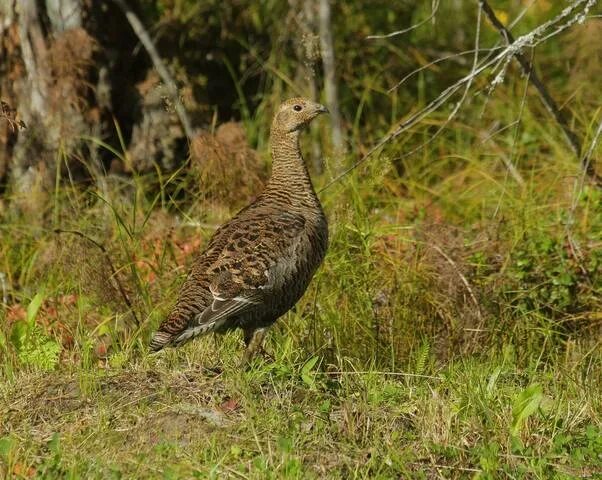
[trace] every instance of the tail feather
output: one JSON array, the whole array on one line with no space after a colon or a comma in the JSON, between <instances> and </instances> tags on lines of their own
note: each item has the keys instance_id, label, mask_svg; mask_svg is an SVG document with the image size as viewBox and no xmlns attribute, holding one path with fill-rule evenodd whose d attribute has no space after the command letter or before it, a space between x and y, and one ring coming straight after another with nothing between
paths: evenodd
<instances>
[{"instance_id":1,"label":"tail feather","mask_svg":"<svg viewBox=\"0 0 602 480\"><path fill-rule=\"evenodd\" d=\"M215 328L216 322L212 322L199 325L191 326L187 328L182 332L174 337L173 342L173 346L179 346L189 341L198 336L206 334L212 332Z\"/></svg>"},{"instance_id":2,"label":"tail feather","mask_svg":"<svg viewBox=\"0 0 602 480\"><path fill-rule=\"evenodd\" d=\"M156 352L160 350L169 345L172 341L173 335L167 332L158 330L160 331L155 332L152 338L149 346L151 351Z\"/></svg>"},{"instance_id":3,"label":"tail feather","mask_svg":"<svg viewBox=\"0 0 602 480\"><path fill-rule=\"evenodd\" d=\"M172 346L176 347L188 342L197 336L206 334L215 330L216 326L216 321L199 325L191 326L178 333L174 334L160 330L155 333L152 338L150 344L150 350L154 352L158 351L167 346Z\"/></svg>"}]
</instances>

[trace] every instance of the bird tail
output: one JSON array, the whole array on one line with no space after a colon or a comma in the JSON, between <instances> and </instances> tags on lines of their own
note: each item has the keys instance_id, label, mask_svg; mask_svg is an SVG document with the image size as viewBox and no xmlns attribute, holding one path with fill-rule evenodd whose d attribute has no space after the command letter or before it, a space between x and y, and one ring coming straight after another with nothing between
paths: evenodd
<instances>
[{"instance_id":1,"label":"bird tail","mask_svg":"<svg viewBox=\"0 0 602 480\"><path fill-rule=\"evenodd\" d=\"M173 335L167 332L159 330L159 331L155 332L151 340L149 348L152 352L156 352L162 349L170 344L172 340Z\"/></svg>"}]
</instances>

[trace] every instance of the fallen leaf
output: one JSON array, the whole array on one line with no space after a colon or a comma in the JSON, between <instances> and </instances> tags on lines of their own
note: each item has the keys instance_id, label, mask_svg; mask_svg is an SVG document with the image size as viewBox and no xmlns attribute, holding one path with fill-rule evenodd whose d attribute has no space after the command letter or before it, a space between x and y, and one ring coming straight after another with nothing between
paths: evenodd
<instances>
[{"instance_id":1,"label":"fallen leaf","mask_svg":"<svg viewBox=\"0 0 602 480\"><path fill-rule=\"evenodd\" d=\"M20 304L15 304L8 307L6 318L9 324L13 323L17 321L24 320L26 317L26 309Z\"/></svg>"},{"instance_id":2,"label":"fallen leaf","mask_svg":"<svg viewBox=\"0 0 602 480\"><path fill-rule=\"evenodd\" d=\"M240 404L236 399L230 398L226 400L220 405L220 409L225 413L227 413L235 411L240 408Z\"/></svg>"},{"instance_id":3,"label":"fallen leaf","mask_svg":"<svg viewBox=\"0 0 602 480\"><path fill-rule=\"evenodd\" d=\"M16 463L13 468L13 473L15 476L32 478L36 473L36 470L32 467L27 467L20 463Z\"/></svg>"}]
</instances>

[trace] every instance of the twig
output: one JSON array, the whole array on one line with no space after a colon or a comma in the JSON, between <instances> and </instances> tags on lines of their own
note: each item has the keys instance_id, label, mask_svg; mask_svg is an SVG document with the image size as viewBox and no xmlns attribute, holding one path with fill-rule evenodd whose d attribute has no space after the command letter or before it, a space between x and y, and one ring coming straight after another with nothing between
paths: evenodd
<instances>
[{"instance_id":1,"label":"twig","mask_svg":"<svg viewBox=\"0 0 602 480\"><path fill-rule=\"evenodd\" d=\"M513 55L519 64L523 72L537 91L543 104L553 117L561 128L569 145L580 160L585 160L581 158L582 148L582 142L578 135L570 128L565 114L558 106L541 80L535 71L532 64L526 56L522 53L520 49L513 50ZM497 17L487 0L478 0L483 11L491 23L499 32L509 46L515 43L515 39L511 32L507 29ZM591 164L581 162L582 168L597 182L601 181Z\"/></svg>"},{"instance_id":2,"label":"twig","mask_svg":"<svg viewBox=\"0 0 602 480\"><path fill-rule=\"evenodd\" d=\"M391 93L396 90L408 80L422 71L444 61L450 60L466 66L469 62L462 58L462 56L475 53L475 49L471 49L456 53L445 53L444 56L437 58L423 65L404 76L398 83L388 89L386 93ZM479 51L492 53L496 51L500 50L501 46L495 46L490 49L484 49L486 48L479 49ZM428 53L428 49L423 49L424 53Z\"/></svg>"},{"instance_id":3,"label":"twig","mask_svg":"<svg viewBox=\"0 0 602 480\"><path fill-rule=\"evenodd\" d=\"M326 184L318 193L322 192L343 178L370 158L385 145L398 137L440 107L464 85L471 82L485 71L492 67L497 68L502 64L502 69L491 83L495 84L502 82L506 64L517 51L529 46L533 47L544 41L551 36L548 32L554 26L554 34L567 28L578 22L596 0L578 0L565 9L557 16L539 26L527 34L521 36L513 43L501 48L499 52L492 57L488 56L480 63L478 67L441 92L438 96L423 108L401 121L387 134L383 137L357 161ZM584 13L570 17L580 6L584 6Z\"/></svg>"},{"instance_id":4,"label":"twig","mask_svg":"<svg viewBox=\"0 0 602 480\"><path fill-rule=\"evenodd\" d=\"M56 228L58 229L54 229L54 233L60 234L65 233L73 234L82 238L88 241L97 247L104 255L108 263L111 273L112 278L115 280L121 295L133 318L136 326L140 326L140 323L129 298L119 278L111 258L106 249L103 245L82 232L75 230L65 230Z\"/></svg>"},{"instance_id":5,"label":"twig","mask_svg":"<svg viewBox=\"0 0 602 480\"><path fill-rule=\"evenodd\" d=\"M126 2L125 0L113 0L124 13L132 28L149 55L157 72L166 86L169 94L174 105L175 110L181 123L188 141L191 142L194 136L194 130L184 107L180 99L177 86L160 56L157 51L153 42L139 18Z\"/></svg>"},{"instance_id":6,"label":"twig","mask_svg":"<svg viewBox=\"0 0 602 480\"><path fill-rule=\"evenodd\" d=\"M425 19L407 28L387 34L381 35L371 35L366 37L366 39L386 39L390 38L406 33L415 29L421 26L429 21L433 19L439 7L440 0L433 0L432 5L432 10L430 15Z\"/></svg>"}]
</instances>

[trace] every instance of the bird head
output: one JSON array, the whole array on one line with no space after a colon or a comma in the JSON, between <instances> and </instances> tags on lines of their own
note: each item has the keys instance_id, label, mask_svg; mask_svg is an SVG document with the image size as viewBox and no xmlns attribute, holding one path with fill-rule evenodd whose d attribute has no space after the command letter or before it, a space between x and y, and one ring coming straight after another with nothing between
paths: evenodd
<instances>
[{"instance_id":1,"label":"bird head","mask_svg":"<svg viewBox=\"0 0 602 480\"><path fill-rule=\"evenodd\" d=\"M311 122L314 118L323 113L328 113L328 109L324 106L320 104L301 97L295 97L287 100L281 104L276 113L273 120L272 129L283 131L289 133L300 130Z\"/></svg>"}]
</instances>

